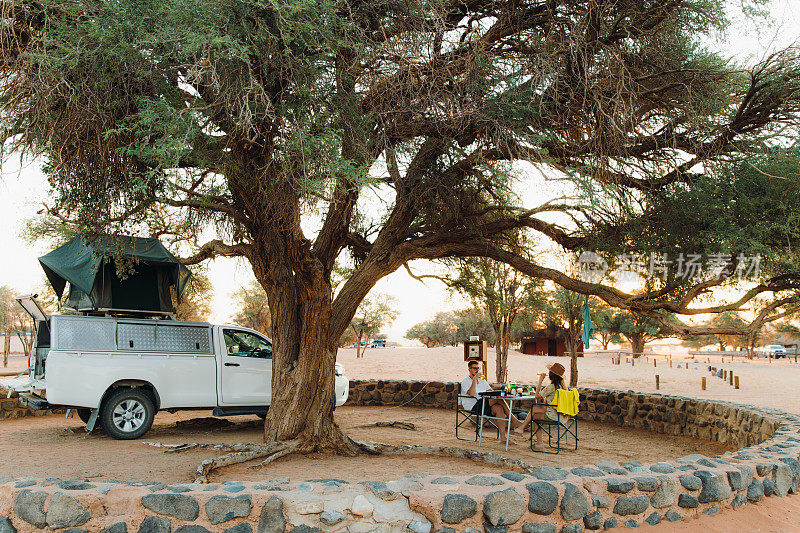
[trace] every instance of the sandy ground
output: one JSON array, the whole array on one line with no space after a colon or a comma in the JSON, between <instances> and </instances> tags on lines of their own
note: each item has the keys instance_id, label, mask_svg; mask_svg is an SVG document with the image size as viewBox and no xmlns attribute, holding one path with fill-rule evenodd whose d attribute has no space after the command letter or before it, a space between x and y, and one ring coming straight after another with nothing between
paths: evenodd
<instances>
[{"instance_id":1,"label":"sandy ground","mask_svg":"<svg viewBox=\"0 0 800 533\"><path fill-rule=\"evenodd\" d=\"M160 442L165 444L258 442L261 438L262 422L254 416L230 417L231 426L207 427L208 419L198 427L177 427L176 422L209 417L211 412L194 411L174 414L160 412L151 431L138 441L114 441L101 432L86 434L79 419L57 416L3 421L0 443L0 472L18 477L111 478L133 481L191 481L197 465L205 458L216 456L219 452L200 450L165 454L162 449L149 446L146 442ZM505 453L503 441L497 441L495 432L488 434L480 449L474 441L457 441L453 433L454 412L436 409L355 407L346 406L335 410L336 421L352 438L399 444L446 445L501 453L533 465L578 466L593 463L598 455L621 462L637 459L651 462L697 453L721 453L729 449L725 445L707 443L689 438L668 438L641 430L613 428L594 423L581 423L579 433L581 440L578 450L563 451L559 456L530 452L527 436L515 437L516 443ZM431 472L452 475L507 470L465 460L446 460L424 456L412 457L360 457L355 459L327 454L314 454L306 456L290 456L260 470L240 466L222 469L214 481L230 480L251 481L286 476L299 481L311 478L334 477L351 481L400 478L407 472ZM394 428L356 427L385 420L410 422L417 427L416 431ZM56 464L41 458L52 453L60 459ZM475 435L468 429L460 436L470 438Z\"/></svg>"},{"instance_id":2,"label":"sandy ground","mask_svg":"<svg viewBox=\"0 0 800 533\"><path fill-rule=\"evenodd\" d=\"M65 419L61 416L2 421L0 441L0 473L18 476L107 478L188 481L200 460L219 454L212 451L193 451L169 455L145 442L179 443L196 442L230 443L260 441L261 421L254 417L231 417L229 427L178 427L175 423L209 415L206 411L158 414L153 430L137 442L114 441L101 433L86 434L77 418ZM612 365L610 354L579 358L579 383L584 386L655 392L655 375L660 375L661 393L724 400L800 412L800 406L791 392L799 390L800 365L791 360L745 360L740 358L722 363L719 356L690 359L684 353L672 353L672 369L664 355L648 360L638 360L635 365ZM295 480L332 476L352 480L396 478L407 472L440 472L444 474L465 474L503 470L462 460L444 460L425 457L391 458L358 457L354 459L317 454L309 456L284 458L259 471L241 465L224 470L214 480L251 480L287 476ZM580 449L552 457L530 452L523 437L506 454L532 464L571 466L588 464L600 457L621 461L669 459L696 452L712 455L727 449L717 444L690 439L666 437L629 429L582 423ZM354 438L399 443L415 443L474 447L474 443L454 440L452 412L411 408L372 408L347 406L336 410L336 421ZM337 357L351 379L387 378L456 381L466 375L462 348L402 348L368 349L364 358L356 360L354 350L342 349ZM795 496L781 499L774 498L734 511L726 509L722 516L694 518L683 523L641 527L643 531L748 531L781 532L800 531L800 498ZM509 356L510 379L531 384L545 364L558 361L569 368L569 359L526 356L513 351ZM707 373L708 364L730 370L740 377L740 391ZM391 428L355 428L381 419L414 422L418 432ZM25 369L26 360L13 355L6 370L0 366L0 372ZM504 453L503 447L492 438L481 449ZM494 353L489 358L489 377L494 376ZM707 377L707 391L700 391L701 377ZM60 457L57 462L42 459L51 456Z\"/></svg>"}]
</instances>

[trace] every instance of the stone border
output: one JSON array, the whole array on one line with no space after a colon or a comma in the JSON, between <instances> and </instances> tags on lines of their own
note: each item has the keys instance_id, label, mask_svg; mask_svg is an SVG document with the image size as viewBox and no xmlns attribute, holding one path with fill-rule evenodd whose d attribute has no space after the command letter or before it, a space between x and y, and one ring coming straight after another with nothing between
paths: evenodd
<instances>
[{"instance_id":1,"label":"stone border","mask_svg":"<svg viewBox=\"0 0 800 533\"><path fill-rule=\"evenodd\" d=\"M784 496L797 491L800 480L800 416L750 406L654 394L582 389L581 418L677 435L691 435L745 447L736 451L709 458L698 454L671 461L647 465L637 462L621 464L604 460L570 469L538 467L529 472L446 477L427 474L408 474L399 480L350 483L336 479L310 479L296 484L285 478L256 483L171 484L73 480L0 478L0 533L48 530L118 532L126 531L197 533L220 530L224 533L342 531L355 533L371 531L460 532L466 533L520 531L531 533L580 532L680 520L700 513L713 514L770 496ZM456 383L369 380L351 382L350 403L358 405L405 405L454 408Z\"/></svg>"}]
</instances>

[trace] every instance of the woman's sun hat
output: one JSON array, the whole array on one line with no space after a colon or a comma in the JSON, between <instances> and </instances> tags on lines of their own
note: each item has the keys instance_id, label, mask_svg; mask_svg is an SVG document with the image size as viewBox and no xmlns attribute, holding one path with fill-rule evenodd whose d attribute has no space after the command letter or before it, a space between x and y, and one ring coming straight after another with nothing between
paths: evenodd
<instances>
[{"instance_id":1,"label":"woman's sun hat","mask_svg":"<svg viewBox=\"0 0 800 533\"><path fill-rule=\"evenodd\" d=\"M559 363L552 363L554 364L546 365L546 366L549 371L563 378L565 373L565 369L564 366Z\"/></svg>"}]
</instances>

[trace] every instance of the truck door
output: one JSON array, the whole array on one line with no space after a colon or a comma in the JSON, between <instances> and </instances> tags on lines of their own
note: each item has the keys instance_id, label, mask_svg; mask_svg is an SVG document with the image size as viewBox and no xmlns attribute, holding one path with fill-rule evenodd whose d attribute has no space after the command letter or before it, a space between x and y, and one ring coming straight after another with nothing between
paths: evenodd
<instances>
[{"instance_id":1,"label":"truck door","mask_svg":"<svg viewBox=\"0 0 800 533\"><path fill-rule=\"evenodd\" d=\"M224 352L221 358L222 363L221 374L221 405L231 406L268 405L271 399L272 349L271 341L264 337L251 332L234 328L222 328L222 336Z\"/></svg>"}]
</instances>

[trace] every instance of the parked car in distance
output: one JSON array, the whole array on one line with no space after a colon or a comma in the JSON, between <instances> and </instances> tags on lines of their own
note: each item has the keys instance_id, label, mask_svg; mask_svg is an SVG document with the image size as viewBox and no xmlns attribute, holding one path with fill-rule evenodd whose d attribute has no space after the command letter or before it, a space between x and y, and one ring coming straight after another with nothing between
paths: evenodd
<instances>
[{"instance_id":1,"label":"parked car in distance","mask_svg":"<svg viewBox=\"0 0 800 533\"><path fill-rule=\"evenodd\" d=\"M768 345L764 350L764 352L767 357L771 357L776 359L786 356L786 349L781 345L772 344L774 345Z\"/></svg>"},{"instance_id":2,"label":"parked car in distance","mask_svg":"<svg viewBox=\"0 0 800 533\"><path fill-rule=\"evenodd\" d=\"M238 326L149 318L143 319L103 316L45 315L33 299L20 302L36 321L35 343L32 351L30 375L3 385L18 392L20 401L34 409L66 408L75 409L90 431L98 424L114 439L133 439L141 437L150 429L157 411L209 409L217 416L252 414L266 416L272 397L272 341L260 332ZM343 405L348 397L349 381L342 366L335 363L335 406Z\"/></svg>"}]
</instances>

